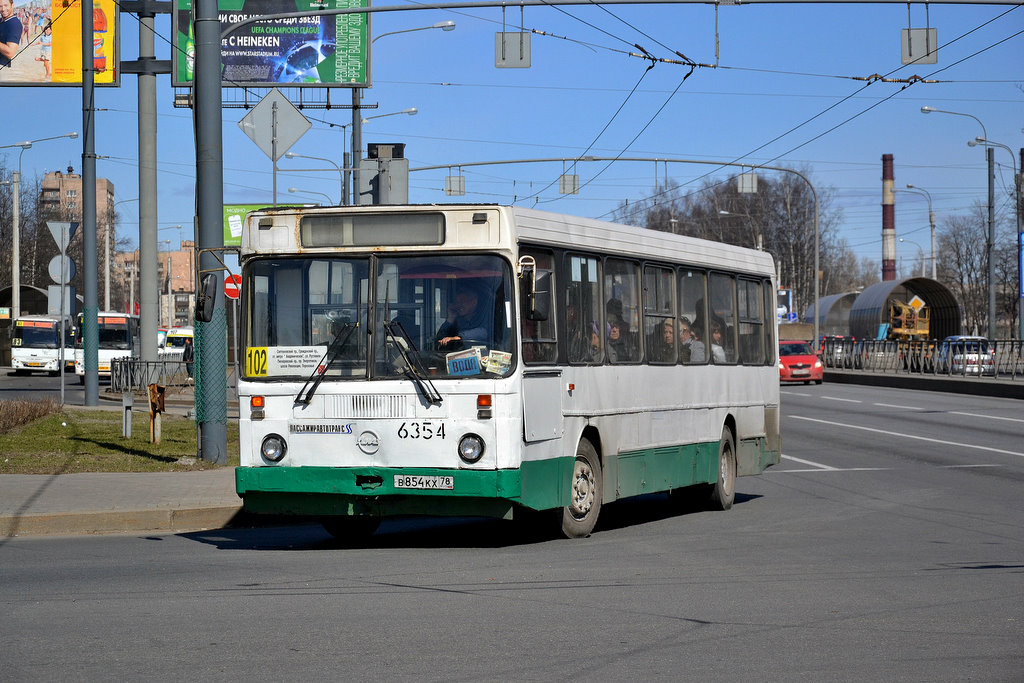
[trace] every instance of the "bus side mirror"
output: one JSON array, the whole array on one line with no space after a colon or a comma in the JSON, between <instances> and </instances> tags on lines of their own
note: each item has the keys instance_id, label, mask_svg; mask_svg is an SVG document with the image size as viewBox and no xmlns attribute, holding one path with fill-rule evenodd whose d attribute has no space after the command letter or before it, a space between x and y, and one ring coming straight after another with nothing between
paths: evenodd
<instances>
[{"instance_id":1,"label":"bus side mirror","mask_svg":"<svg viewBox=\"0 0 1024 683\"><path fill-rule=\"evenodd\" d=\"M526 300L527 304L526 319L533 321L545 321L549 319L551 304L551 294L550 290L551 278L551 273L547 271L538 272L535 268L527 282Z\"/></svg>"},{"instance_id":2,"label":"bus side mirror","mask_svg":"<svg viewBox=\"0 0 1024 683\"><path fill-rule=\"evenodd\" d=\"M213 272L202 275L199 295L197 297L194 317L198 321L205 323L209 323L212 319L218 291L219 279Z\"/></svg>"}]
</instances>

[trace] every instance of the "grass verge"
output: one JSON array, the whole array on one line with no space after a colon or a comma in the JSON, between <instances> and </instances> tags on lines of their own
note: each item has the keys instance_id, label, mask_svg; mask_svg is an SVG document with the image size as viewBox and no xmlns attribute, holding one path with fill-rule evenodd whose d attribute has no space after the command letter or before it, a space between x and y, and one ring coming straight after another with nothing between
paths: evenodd
<instances>
[{"instance_id":1,"label":"grass verge","mask_svg":"<svg viewBox=\"0 0 1024 683\"><path fill-rule=\"evenodd\" d=\"M30 404L43 402L6 402L0 402L0 424L8 429L0 435L0 474L56 474L86 472L164 472L214 469L219 466L197 458L197 428L193 419L165 414L161 416L161 444L149 443L149 413L133 412L132 438L122 437L122 412L117 410L78 409L67 406L34 407L30 405L12 406L4 405L10 403ZM228 425L228 466L238 466L238 438L237 421L231 420ZM15 414L24 422L19 426L10 426L14 419L4 422L3 416L5 409L8 415ZM34 416L34 412L42 412L43 416Z\"/></svg>"}]
</instances>

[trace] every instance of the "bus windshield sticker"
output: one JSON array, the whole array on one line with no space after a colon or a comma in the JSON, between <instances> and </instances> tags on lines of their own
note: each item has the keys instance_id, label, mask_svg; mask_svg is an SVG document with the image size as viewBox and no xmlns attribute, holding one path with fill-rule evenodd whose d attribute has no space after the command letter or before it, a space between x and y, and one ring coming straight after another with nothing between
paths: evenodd
<instances>
[{"instance_id":1,"label":"bus windshield sticker","mask_svg":"<svg viewBox=\"0 0 1024 683\"><path fill-rule=\"evenodd\" d=\"M325 350L325 346L289 346L287 347L271 347L264 349L251 349L255 351L261 351L265 352L263 368L253 367L257 371L250 374L261 376L298 375L307 376L317 369ZM249 364L247 355L247 369Z\"/></svg>"},{"instance_id":2,"label":"bus windshield sticker","mask_svg":"<svg viewBox=\"0 0 1024 683\"><path fill-rule=\"evenodd\" d=\"M485 370L490 373L501 375L507 374L511 366L512 353L495 350L491 350L489 355L486 360L485 366Z\"/></svg>"},{"instance_id":3,"label":"bus windshield sticker","mask_svg":"<svg viewBox=\"0 0 1024 683\"><path fill-rule=\"evenodd\" d=\"M468 376L481 374L481 357L478 349L473 348L468 350L450 353L446 355L446 361L448 374L454 376Z\"/></svg>"}]
</instances>

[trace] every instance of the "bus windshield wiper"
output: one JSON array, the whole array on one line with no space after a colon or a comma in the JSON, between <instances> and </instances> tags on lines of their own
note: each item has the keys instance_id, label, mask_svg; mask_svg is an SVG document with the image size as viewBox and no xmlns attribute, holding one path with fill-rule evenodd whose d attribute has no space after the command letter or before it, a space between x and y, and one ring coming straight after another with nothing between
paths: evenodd
<instances>
[{"instance_id":1,"label":"bus windshield wiper","mask_svg":"<svg viewBox=\"0 0 1024 683\"><path fill-rule=\"evenodd\" d=\"M414 383L425 399L431 405L441 405L443 398L429 379L423 367L422 359L416 346L402 325L400 321L392 322L387 319L388 315L386 312L385 319L382 323L389 341L393 343L403 362L402 370L404 375Z\"/></svg>"},{"instance_id":2,"label":"bus windshield wiper","mask_svg":"<svg viewBox=\"0 0 1024 683\"><path fill-rule=\"evenodd\" d=\"M347 347L348 343L359 324L345 321L335 333L334 338L325 353L320 362L308 378L296 397L295 402L305 405L309 404L319 385L322 381L330 365L341 353Z\"/></svg>"}]
</instances>

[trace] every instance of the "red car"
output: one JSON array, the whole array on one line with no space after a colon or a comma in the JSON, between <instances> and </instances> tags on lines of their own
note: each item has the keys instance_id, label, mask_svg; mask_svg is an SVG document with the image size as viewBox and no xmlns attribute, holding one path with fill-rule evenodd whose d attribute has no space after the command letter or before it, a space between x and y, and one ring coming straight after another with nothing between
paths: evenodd
<instances>
[{"instance_id":1,"label":"red car","mask_svg":"<svg viewBox=\"0 0 1024 683\"><path fill-rule=\"evenodd\" d=\"M823 366L820 358L814 352L810 344L804 341L779 341L779 360L780 382L803 382L809 385L812 381L818 384L823 383Z\"/></svg>"}]
</instances>

